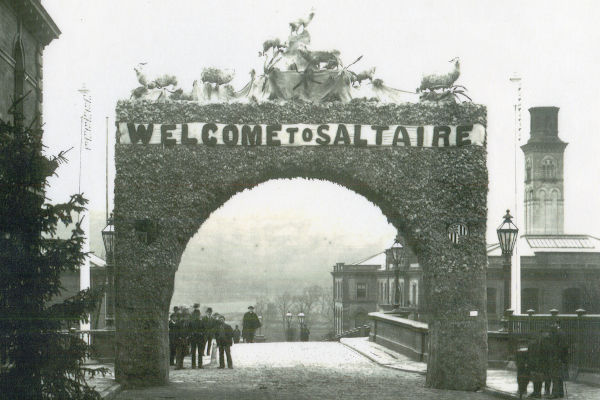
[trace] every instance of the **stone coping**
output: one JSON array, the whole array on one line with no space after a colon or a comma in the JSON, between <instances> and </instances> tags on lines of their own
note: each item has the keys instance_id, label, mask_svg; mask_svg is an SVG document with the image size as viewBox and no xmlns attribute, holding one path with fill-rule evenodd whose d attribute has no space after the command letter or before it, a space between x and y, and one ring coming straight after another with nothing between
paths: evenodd
<instances>
[{"instance_id":1,"label":"stone coping","mask_svg":"<svg viewBox=\"0 0 600 400\"><path fill-rule=\"evenodd\" d=\"M368 314L371 318L384 321L389 322L393 324L400 325L412 328L416 330L423 330L428 331L428 324L423 322L408 319L399 317L384 313L377 312L373 312Z\"/></svg>"}]
</instances>

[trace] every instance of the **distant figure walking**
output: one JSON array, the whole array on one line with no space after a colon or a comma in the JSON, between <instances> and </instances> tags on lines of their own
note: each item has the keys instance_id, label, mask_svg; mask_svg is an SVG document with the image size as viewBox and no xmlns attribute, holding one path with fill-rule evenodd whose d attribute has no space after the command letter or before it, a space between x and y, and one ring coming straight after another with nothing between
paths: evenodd
<instances>
[{"instance_id":1,"label":"distant figure walking","mask_svg":"<svg viewBox=\"0 0 600 400\"><path fill-rule=\"evenodd\" d=\"M233 340L235 344L239 343L240 341L241 333L239 329L238 325L236 325L234 330L233 331Z\"/></svg>"},{"instance_id":2,"label":"distant figure walking","mask_svg":"<svg viewBox=\"0 0 600 400\"><path fill-rule=\"evenodd\" d=\"M304 342L308 342L309 340L310 331L307 326L306 324L302 324L300 332L300 340Z\"/></svg>"},{"instance_id":3,"label":"distant figure walking","mask_svg":"<svg viewBox=\"0 0 600 400\"><path fill-rule=\"evenodd\" d=\"M231 347L233 344L233 330L231 326L225 323L225 317L221 315L219 317L217 330L216 333L216 340L219 351L219 368L221 369L225 368L225 363L224 358L225 354L227 358L227 365L231 370L233 366L231 354Z\"/></svg>"},{"instance_id":4,"label":"distant figure walking","mask_svg":"<svg viewBox=\"0 0 600 400\"><path fill-rule=\"evenodd\" d=\"M242 335L244 342L249 343L253 343L256 330L262 326L258 317L254 312L254 307L249 305L248 309L249 311L244 314L243 319Z\"/></svg>"}]
</instances>

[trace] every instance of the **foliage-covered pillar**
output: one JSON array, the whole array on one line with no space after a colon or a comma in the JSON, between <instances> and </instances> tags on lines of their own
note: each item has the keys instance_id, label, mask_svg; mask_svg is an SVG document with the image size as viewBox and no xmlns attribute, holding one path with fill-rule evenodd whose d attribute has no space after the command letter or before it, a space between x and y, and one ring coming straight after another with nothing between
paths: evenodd
<instances>
[{"instance_id":1,"label":"foliage-covered pillar","mask_svg":"<svg viewBox=\"0 0 600 400\"><path fill-rule=\"evenodd\" d=\"M486 153L482 148L471 151L440 154L431 161L431 169L437 172L431 178L432 189L427 195L436 209L416 224L418 231L417 240L419 261L422 266L429 334L429 354L426 386L435 388L473 391L483 388L486 382L487 356L486 277L487 258L485 237L487 214L486 200L487 196L487 171L485 167ZM449 229L456 222L468 228L468 235L461 237L456 244L449 238ZM458 173L446 167L453 164L460 168Z\"/></svg>"},{"instance_id":2,"label":"foliage-covered pillar","mask_svg":"<svg viewBox=\"0 0 600 400\"><path fill-rule=\"evenodd\" d=\"M148 245L143 238L137 235L133 222L137 218L126 218L116 208L115 219L116 233L118 238L116 250L115 308L116 318L116 348L115 375L118 382L128 387L159 385L168 384L169 377L168 309L173 289L174 276L177 264L170 261L172 252L162 249L161 239ZM163 256L155 257L160 248Z\"/></svg>"}]
</instances>

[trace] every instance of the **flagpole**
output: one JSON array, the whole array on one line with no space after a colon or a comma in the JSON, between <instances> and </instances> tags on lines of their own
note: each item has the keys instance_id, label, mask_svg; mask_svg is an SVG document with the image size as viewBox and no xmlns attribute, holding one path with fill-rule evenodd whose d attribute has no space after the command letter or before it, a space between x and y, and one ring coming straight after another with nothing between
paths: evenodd
<instances>
[{"instance_id":1,"label":"flagpole","mask_svg":"<svg viewBox=\"0 0 600 400\"><path fill-rule=\"evenodd\" d=\"M514 199L515 203L514 208L514 223L519 226L518 213L518 172L517 156L519 143L521 139L521 113L522 101L521 88L522 90L521 78L516 72L509 80L517 85L517 97L514 106ZM521 271L520 258L518 248L518 239L514 248L513 255L514 259L512 263L513 270L511 274L513 278L514 283L511 282L512 290L512 308L515 314L521 314Z\"/></svg>"},{"instance_id":2,"label":"flagpole","mask_svg":"<svg viewBox=\"0 0 600 400\"><path fill-rule=\"evenodd\" d=\"M109 171L108 160L109 142L109 138L108 121L109 117L107 116L105 117L106 125L106 138L105 161L105 197L106 195L105 201L105 205L106 219L108 222L109 212L109 197L108 193L109 183Z\"/></svg>"}]
</instances>

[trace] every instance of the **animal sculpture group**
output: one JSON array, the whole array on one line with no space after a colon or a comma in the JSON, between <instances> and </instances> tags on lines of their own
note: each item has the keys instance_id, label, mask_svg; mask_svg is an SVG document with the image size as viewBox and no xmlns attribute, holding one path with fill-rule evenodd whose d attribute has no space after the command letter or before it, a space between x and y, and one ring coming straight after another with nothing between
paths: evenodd
<instances>
[{"instance_id":1,"label":"animal sculpture group","mask_svg":"<svg viewBox=\"0 0 600 400\"><path fill-rule=\"evenodd\" d=\"M316 14L312 11L308 16L289 23L290 33L287 42L276 38L264 41L258 55L265 58L262 76L252 69L250 86L254 82L260 82L261 92L268 93L272 74L281 72L301 74L289 86L294 94L300 90L304 91L305 98L312 99L309 93L319 85L336 79L347 87L359 89L365 81L371 84L374 90L414 93L386 87L381 79L375 79L375 67L356 73L348 69L362 59L362 55L345 67L339 50L310 50L310 35L307 28ZM144 63L140 63L135 69L140 86L132 91L132 99L161 100L181 100L204 101L228 100L239 96L229 84L233 80L234 72L215 68L203 68L201 75L201 83L195 80L191 93L186 93L180 88L176 89L177 79L170 75L164 75L149 81L142 71ZM450 61L454 68L446 74L424 76L416 91L421 101L436 102L455 102L459 100L470 99L464 86L454 84L460 75L460 60L456 58ZM333 94L319 100L325 101L348 99L348 95L339 97ZM280 94L282 90L275 90ZM298 95L292 94L292 98Z\"/></svg>"}]
</instances>

